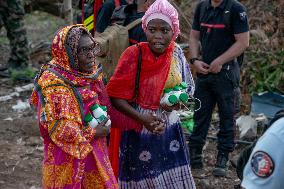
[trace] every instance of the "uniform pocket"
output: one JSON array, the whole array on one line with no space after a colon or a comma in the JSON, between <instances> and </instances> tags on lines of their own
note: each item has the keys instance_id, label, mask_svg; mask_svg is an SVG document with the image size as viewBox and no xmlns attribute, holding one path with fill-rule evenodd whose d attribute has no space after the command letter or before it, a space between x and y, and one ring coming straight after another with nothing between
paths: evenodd
<instances>
[{"instance_id":1,"label":"uniform pocket","mask_svg":"<svg viewBox=\"0 0 284 189\"><path fill-rule=\"evenodd\" d=\"M225 79L229 80L231 82L234 89L239 87L240 77L239 68L235 68L237 67L236 66L232 67L228 70L224 70L223 73L224 71L224 75Z\"/></svg>"}]
</instances>

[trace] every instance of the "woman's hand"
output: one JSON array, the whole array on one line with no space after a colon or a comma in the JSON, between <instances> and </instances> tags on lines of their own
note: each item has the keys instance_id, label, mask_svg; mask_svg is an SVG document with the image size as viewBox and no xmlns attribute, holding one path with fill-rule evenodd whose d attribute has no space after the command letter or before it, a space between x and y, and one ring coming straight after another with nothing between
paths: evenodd
<instances>
[{"instance_id":1,"label":"woman's hand","mask_svg":"<svg viewBox=\"0 0 284 189\"><path fill-rule=\"evenodd\" d=\"M163 126L159 123L163 123L163 120L161 118L157 117L158 116L154 113L149 113L151 114L145 114L141 115L140 120L141 118L141 123L143 124L145 128L151 132L154 132L156 128L158 129L157 132L158 132L162 129L159 127ZM160 128L157 128L158 127Z\"/></svg>"},{"instance_id":2,"label":"woman's hand","mask_svg":"<svg viewBox=\"0 0 284 189\"><path fill-rule=\"evenodd\" d=\"M163 134L165 130L165 126L164 122L156 122L156 125L154 130L153 133L159 135Z\"/></svg>"},{"instance_id":3,"label":"woman's hand","mask_svg":"<svg viewBox=\"0 0 284 189\"><path fill-rule=\"evenodd\" d=\"M108 118L106 119L102 122L95 128L96 130L95 138L100 137L105 137L109 134L110 130L110 127L105 126L106 122L110 119Z\"/></svg>"},{"instance_id":4,"label":"woman's hand","mask_svg":"<svg viewBox=\"0 0 284 189\"><path fill-rule=\"evenodd\" d=\"M133 108L126 100L122 99L111 98L111 100L114 106L120 111L127 115L133 119L137 121L141 124L148 130L153 133L158 134L163 133L164 129L164 122L161 118L157 117L155 113L143 114L140 113Z\"/></svg>"}]
</instances>

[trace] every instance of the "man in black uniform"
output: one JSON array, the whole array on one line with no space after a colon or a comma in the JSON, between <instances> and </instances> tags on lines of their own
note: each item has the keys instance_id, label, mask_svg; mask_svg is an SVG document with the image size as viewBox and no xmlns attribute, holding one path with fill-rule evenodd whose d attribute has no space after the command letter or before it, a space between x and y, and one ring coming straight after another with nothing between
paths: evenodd
<instances>
[{"instance_id":1,"label":"man in black uniform","mask_svg":"<svg viewBox=\"0 0 284 189\"><path fill-rule=\"evenodd\" d=\"M235 110L235 92L239 88L240 68L236 58L243 53L245 49L249 46L249 29L245 6L234 0L206 0L200 2L197 7L195 12L193 24L190 36L191 58L190 62L195 66L198 73L196 83L195 97L201 100L202 105L200 110L195 112L194 119L196 125L190 138L189 144L191 159L191 164L192 168L202 168L202 149L205 143L207 134L209 129L213 110L217 103L220 119L220 129L218 133L218 151L217 160L213 171L213 175L218 176L226 176L226 167L229 153L234 150L234 130L235 122L234 118ZM202 55L202 59L199 58L199 42L201 42ZM226 14L230 14L229 24L225 23ZM226 11L228 3L231 3L231 7Z\"/></svg>"}]
</instances>

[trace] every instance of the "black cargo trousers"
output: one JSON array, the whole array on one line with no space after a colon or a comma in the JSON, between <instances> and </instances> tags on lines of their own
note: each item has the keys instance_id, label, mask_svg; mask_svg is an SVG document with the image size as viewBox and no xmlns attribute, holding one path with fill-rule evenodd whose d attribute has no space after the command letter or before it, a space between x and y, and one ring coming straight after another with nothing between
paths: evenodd
<instances>
[{"instance_id":1,"label":"black cargo trousers","mask_svg":"<svg viewBox=\"0 0 284 189\"><path fill-rule=\"evenodd\" d=\"M194 97L199 99L201 102L201 108L195 112L194 117L195 127L189 141L189 148L196 149L202 149L206 141L206 139L211 122L212 113L217 103L220 122L219 131L217 135L218 140L218 144L217 149L222 152L228 153L233 151L235 145L234 141L235 135L235 120L234 116L239 108L239 92L240 70L239 66L237 62L227 63L228 64L223 65L222 69L219 73L215 74L210 74L206 75L198 74L196 82L196 88L195 92Z\"/></svg>"}]
</instances>

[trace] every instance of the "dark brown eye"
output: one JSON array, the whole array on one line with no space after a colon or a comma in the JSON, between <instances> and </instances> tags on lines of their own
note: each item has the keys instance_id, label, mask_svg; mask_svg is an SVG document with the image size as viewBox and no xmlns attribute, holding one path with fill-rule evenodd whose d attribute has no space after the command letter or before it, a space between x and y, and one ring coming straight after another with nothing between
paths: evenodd
<instances>
[{"instance_id":1,"label":"dark brown eye","mask_svg":"<svg viewBox=\"0 0 284 189\"><path fill-rule=\"evenodd\" d=\"M148 30L151 32L149 33L154 33L156 31L152 28L148 28Z\"/></svg>"},{"instance_id":2,"label":"dark brown eye","mask_svg":"<svg viewBox=\"0 0 284 189\"><path fill-rule=\"evenodd\" d=\"M165 34L166 34L171 30L167 29L164 29L163 32Z\"/></svg>"}]
</instances>

